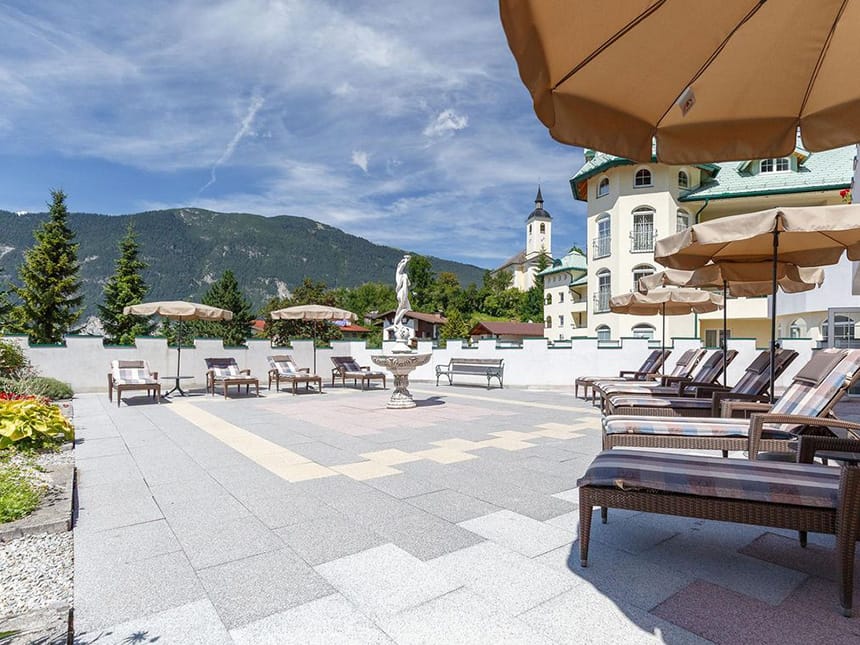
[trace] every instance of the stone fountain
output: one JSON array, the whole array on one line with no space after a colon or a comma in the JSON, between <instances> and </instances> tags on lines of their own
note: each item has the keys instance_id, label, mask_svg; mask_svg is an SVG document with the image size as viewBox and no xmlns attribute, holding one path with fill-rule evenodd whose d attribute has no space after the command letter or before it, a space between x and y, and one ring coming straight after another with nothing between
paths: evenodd
<instances>
[{"instance_id":1,"label":"stone fountain","mask_svg":"<svg viewBox=\"0 0 860 645\"><path fill-rule=\"evenodd\" d=\"M377 365L390 371L394 376L394 390L386 408L391 409L405 409L417 407L408 389L410 373L416 368L429 362L431 354L419 354L410 348L410 342L414 336L414 330L403 323L403 316L412 309L408 299L409 287L409 280L405 269L411 256L405 255L398 264L396 271L396 290L398 305L392 325L384 329L384 333L393 335L395 340L394 347L386 354L371 356L371 360Z\"/></svg>"}]
</instances>

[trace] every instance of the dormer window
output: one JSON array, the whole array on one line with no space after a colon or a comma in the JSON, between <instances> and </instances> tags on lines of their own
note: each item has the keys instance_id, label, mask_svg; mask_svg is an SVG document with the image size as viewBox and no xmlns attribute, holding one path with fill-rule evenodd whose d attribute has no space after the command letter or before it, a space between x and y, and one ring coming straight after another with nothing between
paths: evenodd
<instances>
[{"instance_id":1,"label":"dormer window","mask_svg":"<svg viewBox=\"0 0 860 645\"><path fill-rule=\"evenodd\" d=\"M760 173L787 172L790 170L790 162L788 158L782 157L784 158L765 159L760 162Z\"/></svg>"},{"instance_id":2,"label":"dormer window","mask_svg":"<svg viewBox=\"0 0 860 645\"><path fill-rule=\"evenodd\" d=\"M650 170L644 168L639 170L635 173L634 180L634 187L648 187L652 186L652 175Z\"/></svg>"},{"instance_id":3,"label":"dormer window","mask_svg":"<svg viewBox=\"0 0 860 645\"><path fill-rule=\"evenodd\" d=\"M600 181L598 185L597 192L597 197L599 198L608 195L609 191L609 182L608 178L604 177Z\"/></svg>"},{"instance_id":4,"label":"dormer window","mask_svg":"<svg viewBox=\"0 0 860 645\"><path fill-rule=\"evenodd\" d=\"M678 187L684 189L689 188L689 177L685 171L679 171L678 176Z\"/></svg>"}]
</instances>

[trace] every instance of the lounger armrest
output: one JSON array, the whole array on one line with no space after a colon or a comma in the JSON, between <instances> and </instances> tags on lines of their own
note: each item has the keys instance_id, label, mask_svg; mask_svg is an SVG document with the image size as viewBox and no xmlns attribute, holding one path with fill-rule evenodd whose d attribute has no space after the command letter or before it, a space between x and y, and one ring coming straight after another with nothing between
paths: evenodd
<instances>
[{"instance_id":1,"label":"lounger armrest","mask_svg":"<svg viewBox=\"0 0 860 645\"><path fill-rule=\"evenodd\" d=\"M155 380L157 381L159 378L159 374L156 370L156 372L151 372L151 377Z\"/></svg>"},{"instance_id":2,"label":"lounger armrest","mask_svg":"<svg viewBox=\"0 0 860 645\"><path fill-rule=\"evenodd\" d=\"M244 374L245 375L250 376L251 370L247 368L245 369L240 370L240 374Z\"/></svg>"},{"instance_id":3,"label":"lounger armrest","mask_svg":"<svg viewBox=\"0 0 860 645\"><path fill-rule=\"evenodd\" d=\"M746 413L744 416L754 413L766 413L771 409L772 405L770 403L733 399L721 401L720 414L719 416L728 418L736 416L736 413Z\"/></svg>"},{"instance_id":4,"label":"lounger armrest","mask_svg":"<svg viewBox=\"0 0 860 645\"><path fill-rule=\"evenodd\" d=\"M712 417L729 416L723 414L723 404L729 401L738 401L764 403L769 402L769 397L766 393L758 394L735 393L730 390L718 390L712 392Z\"/></svg>"},{"instance_id":5,"label":"lounger armrest","mask_svg":"<svg viewBox=\"0 0 860 645\"><path fill-rule=\"evenodd\" d=\"M360 366L360 369L364 371L371 371L371 366Z\"/></svg>"},{"instance_id":6,"label":"lounger armrest","mask_svg":"<svg viewBox=\"0 0 860 645\"><path fill-rule=\"evenodd\" d=\"M669 375L665 375L661 377L661 385L665 386L669 386L685 382L690 381L690 377Z\"/></svg>"},{"instance_id":7,"label":"lounger armrest","mask_svg":"<svg viewBox=\"0 0 860 645\"><path fill-rule=\"evenodd\" d=\"M298 368L298 372L303 373L309 374L310 372L310 368Z\"/></svg>"},{"instance_id":8,"label":"lounger armrest","mask_svg":"<svg viewBox=\"0 0 860 645\"><path fill-rule=\"evenodd\" d=\"M860 440L860 423L829 418L813 416L774 414L753 414L750 420L749 437L749 458L753 460L757 458L764 428L764 424L768 423L810 426L819 428L838 429L850 438ZM801 430L798 435L802 434Z\"/></svg>"},{"instance_id":9,"label":"lounger armrest","mask_svg":"<svg viewBox=\"0 0 860 645\"><path fill-rule=\"evenodd\" d=\"M710 398L711 394L714 390L711 389L715 387L720 390L728 390L724 386L715 384L712 382L705 382L689 380L679 383L679 393L681 396L705 398ZM706 392L706 394L701 394L702 392Z\"/></svg>"},{"instance_id":10,"label":"lounger armrest","mask_svg":"<svg viewBox=\"0 0 860 645\"><path fill-rule=\"evenodd\" d=\"M817 451L839 452L851 453L855 455L860 453L860 441L855 438L846 438L830 437L814 435L801 436L797 459L798 463L813 463Z\"/></svg>"},{"instance_id":11,"label":"lounger armrest","mask_svg":"<svg viewBox=\"0 0 860 645\"><path fill-rule=\"evenodd\" d=\"M623 370L619 372L619 377L628 377L628 376L636 378L642 378L645 374L644 372L628 370Z\"/></svg>"}]
</instances>

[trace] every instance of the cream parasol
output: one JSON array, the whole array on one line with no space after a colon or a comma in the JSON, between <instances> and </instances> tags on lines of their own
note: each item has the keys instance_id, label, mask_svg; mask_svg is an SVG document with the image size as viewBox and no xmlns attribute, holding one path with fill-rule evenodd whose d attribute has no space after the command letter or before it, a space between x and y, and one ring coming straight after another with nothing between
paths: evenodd
<instances>
[{"instance_id":1,"label":"cream parasol","mask_svg":"<svg viewBox=\"0 0 860 645\"><path fill-rule=\"evenodd\" d=\"M850 260L860 260L860 205L838 205L834 206L776 208L758 212L721 218L693 225L687 229L657 241L655 248L655 260L670 268L693 270L711 263L722 264L722 271L729 274L745 263L770 262L772 288L771 313L771 350L776 342L776 290L780 262L786 262L803 268L836 264L845 252ZM771 397L773 397L773 380L774 364L771 360Z\"/></svg>"},{"instance_id":2,"label":"cream parasol","mask_svg":"<svg viewBox=\"0 0 860 645\"><path fill-rule=\"evenodd\" d=\"M717 294L697 289L680 288L658 288L645 293L636 291L613 296L609 301L610 310L616 313L635 315L651 315L662 314L662 332L661 339L662 347L665 353L665 315L683 315L691 313L706 313L715 311L724 305L723 297Z\"/></svg>"},{"instance_id":3,"label":"cream parasol","mask_svg":"<svg viewBox=\"0 0 860 645\"><path fill-rule=\"evenodd\" d=\"M354 321L358 318L355 313L340 308L314 304L307 304L305 305L298 305L280 309L270 312L270 317L275 320L331 321L344 320ZM316 331L316 327L314 324L313 331L313 357L314 373L316 373L316 347L315 343Z\"/></svg>"},{"instance_id":4,"label":"cream parasol","mask_svg":"<svg viewBox=\"0 0 860 645\"><path fill-rule=\"evenodd\" d=\"M233 313L228 310L198 303L183 301L158 301L125 306L122 311L126 315L135 315L144 316L159 315L165 318L182 322L193 320L220 321L230 321L233 317ZM177 369L175 386L165 396L177 390L182 396L186 395L180 386L180 372L182 329L177 336Z\"/></svg>"},{"instance_id":5,"label":"cream parasol","mask_svg":"<svg viewBox=\"0 0 860 645\"><path fill-rule=\"evenodd\" d=\"M711 3L676 0L607 3L581 0L500 0L501 21L522 80L532 96L535 113L556 141L591 148L639 161L651 161L656 138L656 158L664 163L679 164L781 157L794 151L799 128L805 149L819 151L860 142L860 85L857 81L853 63L860 59L860 38L856 38L860 15L860 3L849 0L726 0Z\"/></svg>"}]
</instances>

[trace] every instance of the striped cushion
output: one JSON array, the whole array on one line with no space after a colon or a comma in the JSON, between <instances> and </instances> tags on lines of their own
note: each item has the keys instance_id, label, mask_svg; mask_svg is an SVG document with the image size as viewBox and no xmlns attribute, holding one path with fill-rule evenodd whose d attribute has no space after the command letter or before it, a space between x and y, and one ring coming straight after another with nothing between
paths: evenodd
<instances>
[{"instance_id":1,"label":"striped cushion","mask_svg":"<svg viewBox=\"0 0 860 645\"><path fill-rule=\"evenodd\" d=\"M597 456L577 485L582 486L614 487L626 490L654 490L662 492L812 507L836 508L840 477L840 469L821 465L727 459L713 457L626 450L607 450Z\"/></svg>"},{"instance_id":2,"label":"striped cushion","mask_svg":"<svg viewBox=\"0 0 860 645\"><path fill-rule=\"evenodd\" d=\"M625 407L645 407L664 408L711 409L713 401L709 398L702 398L684 397L634 396L618 395L611 397L610 402L614 409Z\"/></svg>"},{"instance_id":3,"label":"striped cushion","mask_svg":"<svg viewBox=\"0 0 860 645\"><path fill-rule=\"evenodd\" d=\"M622 415L610 415L603 418L603 429L606 434L640 434L719 437L747 437L749 430L749 421L745 419L729 418L663 417L630 416ZM774 431L770 424L766 424L765 436L769 438L777 437L788 438L793 437L790 433Z\"/></svg>"},{"instance_id":4,"label":"striped cushion","mask_svg":"<svg viewBox=\"0 0 860 645\"><path fill-rule=\"evenodd\" d=\"M119 385L148 384L157 382L152 377L146 361L112 361L112 373L114 382Z\"/></svg>"},{"instance_id":5,"label":"striped cushion","mask_svg":"<svg viewBox=\"0 0 860 645\"><path fill-rule=\"evenodd\" d=\"M615 394L636 394L647 395L652 393L656 388L662 388L659 381L654 381L638 382L628 384L620 383L614 384L610 382L607 383L599 382L595 384L595 388L599 390L605 398ZM677 388L668 388L668 392L673 393L677 393Z\"/></svg>"},{"instance_id":6,"label":"striped cushion","mask_svg":"<svg viewBox=\"0 0 860 645\"><path fill-rule=\"evenodd\" d=\"M215 366L211 367L213 374L216 379L230 378L231 377L240 376L240 372L237 365L228 365L224 366Z\"/></svg>"}]
</instances>

